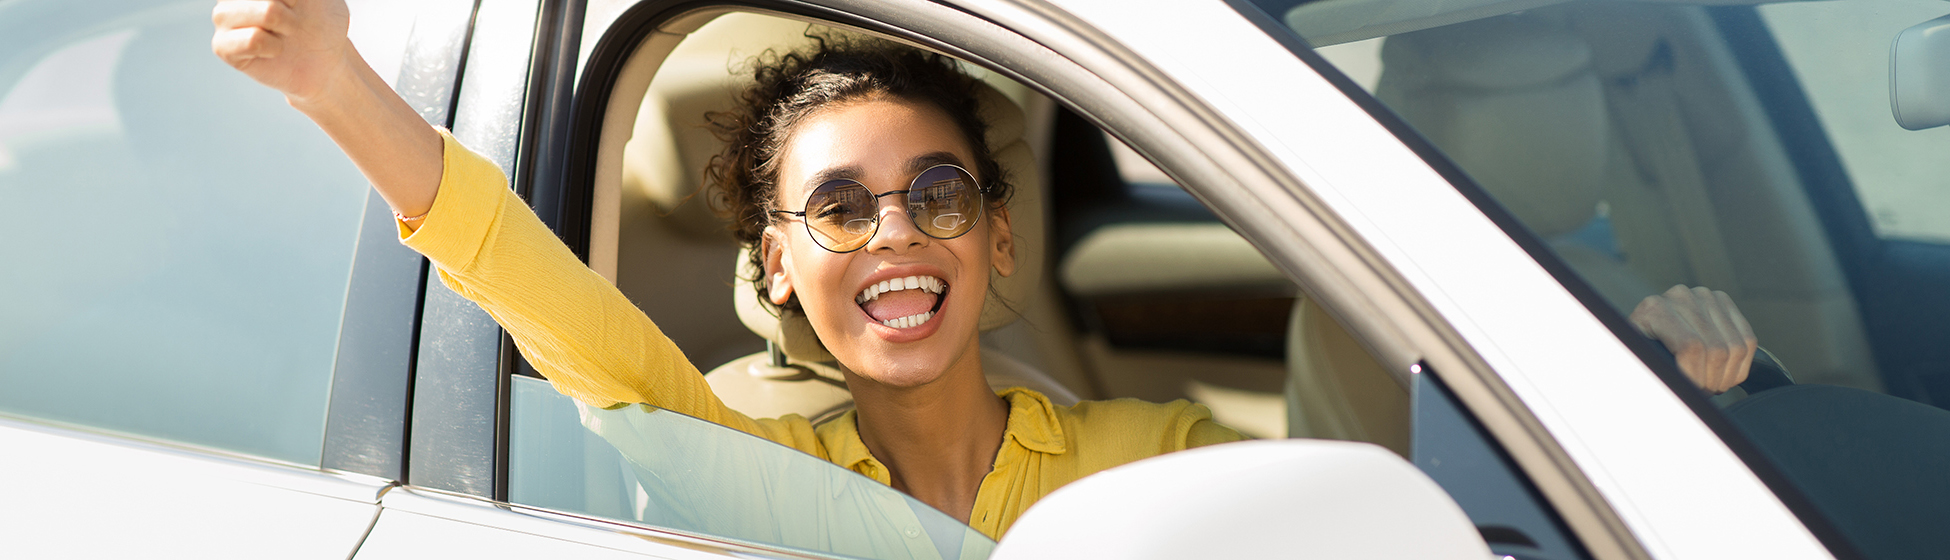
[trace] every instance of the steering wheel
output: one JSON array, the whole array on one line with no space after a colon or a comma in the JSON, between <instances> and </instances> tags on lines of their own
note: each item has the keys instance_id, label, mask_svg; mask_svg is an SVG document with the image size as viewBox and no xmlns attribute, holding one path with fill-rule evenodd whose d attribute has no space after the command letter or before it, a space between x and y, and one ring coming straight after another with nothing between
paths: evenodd
<instances>
[{"instance_id":1,"label":"steering wheel","mask_svg":"<svg viewBox=\"0 0 1950 560\"><path fill-rule=\"evenodd\" d=\"M1737 386L1750 395L1773 389L1791 386L1795 384L1785 367L1766 348L1758 348L1753 359L1746 379ZM1655 339L1651 339L1662 356L1676 365L1676 356L1661 342Z\"/></svg>"}]
</instances>

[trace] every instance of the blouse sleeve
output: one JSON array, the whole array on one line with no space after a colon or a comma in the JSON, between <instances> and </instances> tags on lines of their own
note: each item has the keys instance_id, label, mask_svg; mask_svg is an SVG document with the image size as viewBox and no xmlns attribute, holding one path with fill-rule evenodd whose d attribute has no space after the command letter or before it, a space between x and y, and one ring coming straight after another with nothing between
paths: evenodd
<instances>
[{"instance_id":1,"label":"blouse sleeve","mask_svg":"<svg viewBox=\"0 0 1950 560\"><path fill-rule=\"evenodd\" d=\"M643 403L707 420L820 455L800 417L757 421L723 405L680 349L615 287L581 262L509 187L499 167L463 146L442 130L444 171L434 205L416 231L400 225L401 241L433 261L443 284L482 307L510 334L524 357L562 393L599 409L622 403Z\"/></svg>"}]
</instances>

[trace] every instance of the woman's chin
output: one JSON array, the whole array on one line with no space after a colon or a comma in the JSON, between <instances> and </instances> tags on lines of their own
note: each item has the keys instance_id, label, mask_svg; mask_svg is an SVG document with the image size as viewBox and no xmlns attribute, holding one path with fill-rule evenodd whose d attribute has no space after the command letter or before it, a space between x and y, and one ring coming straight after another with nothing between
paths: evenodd
<instances>
[{"instance_id":1,"label":"woman's chin","mask_svg":"<svg viewBox=\"0 0 1950 560\"><path fill-rule=\"evenodd\" d=\"M925 386L938 380L946 370L945 365L933 365L914 363L883 363L862 364L862 368L855 369L855 374L876 384L892 388L907 389Z\"/></svg>"},{"instance_id":2,"label":"woman's chin","mask_svg":"<svg viewBox=\"0 0 1950 560\"><path fill-rule=\"evenodd\" d=\"M863 360L859 368L852 368L855 374L876 384L891 388L908 389L923 387L941 381L951 371L956 360L954 356L898 356L899 352L882 354Z\"/></svg>"}]
</instances>

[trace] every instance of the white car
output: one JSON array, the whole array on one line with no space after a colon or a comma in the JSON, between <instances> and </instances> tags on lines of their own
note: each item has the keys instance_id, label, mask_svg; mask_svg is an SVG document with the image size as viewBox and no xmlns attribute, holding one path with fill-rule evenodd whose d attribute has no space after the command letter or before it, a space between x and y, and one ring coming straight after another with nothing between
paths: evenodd
<instances>
[{"instance_id":1,"label":"white car","mask_svg":"<svg viewBox=\"0 0 1950 560\"><path fill-rule=\"evenodd\" d=\"M209 54L209 0L0 0L0 354L0 557L1022 558L1507 557L1528 559L1933 558L1950 551L1950 348L1950 78L1950 5L1936 0L1840 0L1802 3L1573 0L1204 0L1145 4L1104 0L353 0L353 37L364 55L427 119L502 165L545 222L674 338L729 404L752 415L831 415L850 406L842 384L792 326L757 313L735 278L738 249L696 188L713 146L703 114L726 104L746 58L804 42L808 31L884 36L958 57L990 86L991 139L1022 192L1012 204L1026 270L1001 285L984 344L992 384L1036 386L1056 399L1193 399L1258 441L1171 454L1090 476L1045 498L997 542L910 498L816 458L685 416L646 408L580 409L536 376L489 317L433 279L424 259L398 244L390 213L334 145L298 113ZM1638 300L1678 284L1726 291L1770 352L1740 389L1709 396L1625 319Z\"/></svg>"}]
</instances>

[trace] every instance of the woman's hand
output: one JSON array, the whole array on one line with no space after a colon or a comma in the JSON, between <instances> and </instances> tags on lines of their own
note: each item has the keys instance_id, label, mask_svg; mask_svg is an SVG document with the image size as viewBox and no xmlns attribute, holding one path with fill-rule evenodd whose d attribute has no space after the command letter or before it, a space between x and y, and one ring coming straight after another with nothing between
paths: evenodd
<instances>
[{"instance_id":1,"label":"woman's hand","mask_svg":"<svg viewBox=\"0 0 1950 560\"><path fill-rule=\"evenodd\" d=\"M349 13L344 0L221 0L214 9L212 17L216 30L212 40L212 51L227 63L260 83L282 92L295 105L319 102L331 88L357 84L357 66L363 64L348 37Z\"/></svg>"},{"instance_id":2,"label":"woman's hand","mask_svg":"<svg viewBox=\"0 0 1950 560\"><path fill-rule=\"evenodd\" d=\"M307 115L337 143L395 211L405 216L422 216L432 208L443 170L443 144L439 135L367 65L348 38L349 13L344 0L221 0L213 11L212 51L233 67L261 83L282 92L291 105Z\"/></svg>"},{"instance_id":3,"label":"woman's hand","mask_svg":"<svg viewBox=\"0 0 1950 560\"><path fill-rule=\"evenodd\" d=\"M1682 370L1696 385L1713 394L1722 393L1745 380L1758 346L1750 325L1725 293L1701 287L1688 288L1681 285L1642 301L1629 317L1632 324L1645 335L1661 342L1673 352Z\"/></svg>"}]
</instances>

